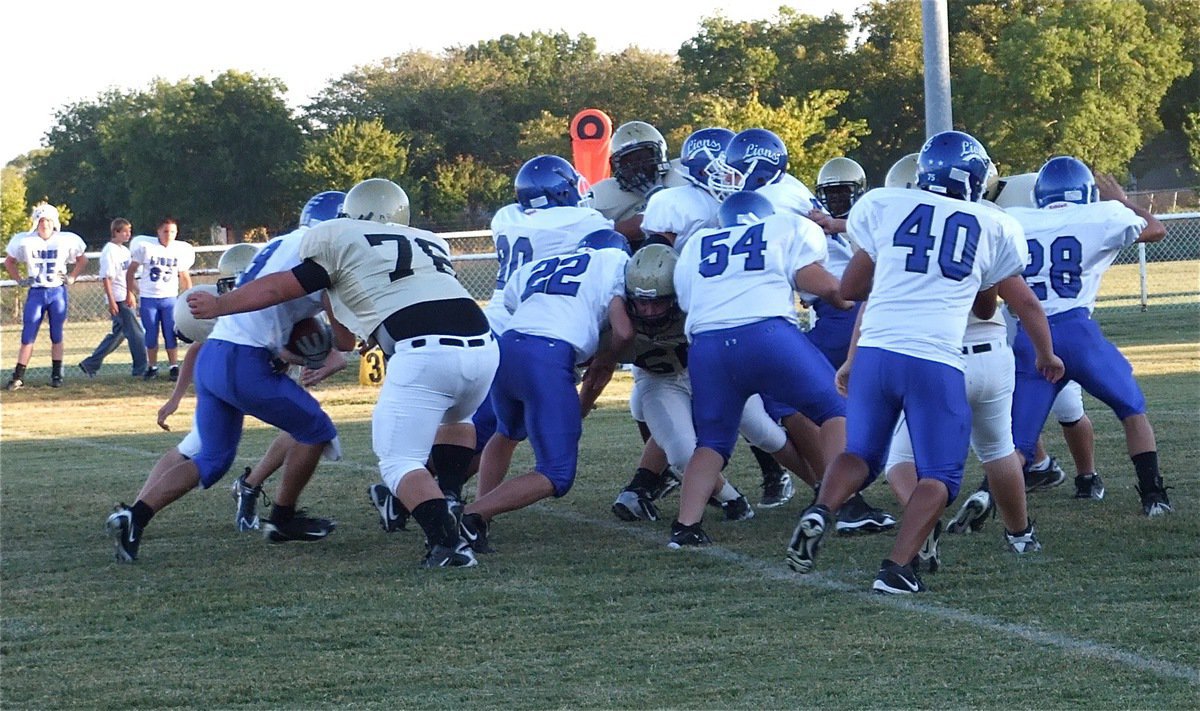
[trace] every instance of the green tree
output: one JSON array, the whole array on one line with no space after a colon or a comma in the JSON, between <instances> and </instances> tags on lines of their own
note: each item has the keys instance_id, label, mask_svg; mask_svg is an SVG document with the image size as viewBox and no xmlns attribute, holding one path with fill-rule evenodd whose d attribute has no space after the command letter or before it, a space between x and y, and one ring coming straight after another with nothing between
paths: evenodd
<instances>
[{"instance_id":1,"label":"green tree","mask_svg":"<svg viewBox=\"0 0 1200 711\"><path fill-rule=\"evenodd\" d=\"M134 112L142 98L136 94L112 90L100 95L93 100L74 102L55 112L55 124L46 134L50 149L33 152L26 175L29 204L44 196L70 205L76 217L73 229L93 246L99 246L108 239L110 220L119 215L128 216L130 206L129 181L124 158L111 141L113 131Z\"/></svg>"},{"instance_id":2,"label":"green tree","mask_svg":"<svg viewBox=\"0 0 1200 711\"><path fill-rule=\"evenodd\" d=\"M307 195L296 194L292 172L303 143L300 126L283 99L284 86L277 80L260 78L230 70L208 82L197 78L176 83L156 82L131 114L115 121L106 144L122 159L131 212L147 224L168 213L179 219L191 238L205 239L210 225L219 224L239 230L260 226L280 227L294 223L298 205Z\"/></svg>"},{"instance_id":3,"label":"green tree","mask_svg":"<svg viewBox=\"0 0 1200 711\"><path fill-rule=\"evenodd\" d=\"M777 134L789 149L788 172L809 185L813 184L820 166L830 158L851 153L859 144L859 138L867 133L865 122L848 120L839 116L838 108L846 96L845 92L814 91L802 100L785 99L781 107L775 108L761 104L754 95L743 101L735 101L714 97L703 98L700 102L694 128L688 127L688 131L708 125L724 126L736 131L754 127L766 128Z\"/></svg>"},{"instance_id":4,"label":"green tree","mask_svg":"<svg viewBox=\"0 0 1200 711\"><path fill-rule=\"evenodd\" d=\"M464 228L485 224L497 205L512 201L512 181L507 175L479 163L472 156L457 156L447 164L439 165L429 183L429 198L423 216L434 224L445 227Z\"/></svg>"},{"instance_id":5,"label":"green tree","mask_svg":"<svg viewBox=\"0 0 1200 711\"><path fill-rule=\"evenodd\" d=\"M26 186L24 172L16 166L10 164L3 167L0 177L0 237L7 241L14 234L28 230L30 226L29 209L26 200Z\"/></svg>"},{"instance_id":6,"label":"green tree","mask_svg":"<svg viewBox=\"0 0 1200 711\"><path fill-rule=\"evenodd\" d=\"M373 177L384 177L403 184L408 162L407 139L405 135L391 132L385 128L381 119L365 121L351 120L336 127L324 135L307 142L302 167L308 193L332 189L347 190L358 182Z\"/></svg>"},{"instance_id":7,"label":"green tree","mask_svg":"<svg viewBox=\"0 0 1200 711\"><path fill-rule=\"evenodd\" d=\"M976 129L995 158L1014 172L1036 169L1050 155L1061 153L1077 155L1101 171L1122 173L1139 146L1161 129L1157 110L1169 86L1190 69L1181 54L1182 31L1166 24L1152 30L1143 6L1133 0L1096 0L1092 2L1015 2L1013 13L997 18L993 7L981 4L973 8L990 35L956 34L955 47L967 42L979 51L963 55L973 62L960 64L957 75L964 79L956 85L956 123Z\"/></svg>"}]
</instances>

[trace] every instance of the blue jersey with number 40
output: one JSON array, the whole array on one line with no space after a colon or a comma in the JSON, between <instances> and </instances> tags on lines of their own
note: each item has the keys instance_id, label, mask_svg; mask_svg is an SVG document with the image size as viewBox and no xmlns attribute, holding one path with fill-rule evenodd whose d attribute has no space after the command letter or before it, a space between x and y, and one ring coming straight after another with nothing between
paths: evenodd
<instances>
[{"instance_id":1,"label":"blue jersey with number 40","mask_svg":"<svg viewBox=\"0 0 1200 711\"><path fill-rule=\"evenodd\" d=\"M1103 273L1110 267L1121 249L1135 242L1146 225L1145 220L1119 202L1105 201L1091 204L1058 203L1046 208L1011 208L1008 213L1024 227L1029 253L1029 263L1023 274L1027 283L1040 300L1048 316L1078 308L1093 310Z\"/></svg>"},{"instance_id":2,"label":"blue jersey with number 40","mask_svg":"<svg viewBox=\"0 0 1200 711\"><path fill-rule=\"evenodd\" d=\"M823 262L827 255L827 244L823 231L808 218L786 213L777 213L751 225L704 229L695 233L683 247L674 274L674 281L681 308L687 313L685 330L689 337L702 332L736 327L775 317L783 317L797 324L796 309L793 293L795 272L811 264Z\"/></svg>"},{"instance_id":3,"label":"blue jersey with number 40","mask_svg":"<svg viewBox=\"0 0 1200 711\"><path fill-rule=\"evenodd\" d=\"M969 313L977 293L1024 270L1027 254L1023 231L1016 221L998 209L921 190L898 188L873 188L855 203L848 216L847 231L874 262L873 284L861 322L859 345L881 348L917 358L943 363L962 370L961 347Z\"/></svg>"}]
</instances>

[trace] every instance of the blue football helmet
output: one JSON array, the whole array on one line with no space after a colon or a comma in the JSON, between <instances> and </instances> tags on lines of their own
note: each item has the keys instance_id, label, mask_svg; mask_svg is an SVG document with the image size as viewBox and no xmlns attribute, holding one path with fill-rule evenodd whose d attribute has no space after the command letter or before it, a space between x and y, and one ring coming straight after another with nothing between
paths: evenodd
<instances>
[{"instance_id":1,"label":"blue football helmet","mask_svg":"<svg viewBox=\"0 0 1200 711\"><path fill-rule=\"evenodd\" d=\"M709 191L710 171L735 134L727 128L712 127L696 130L685 140L681 147L679 172L686 180L699 187Z\"/></svg>"},{"instance_id":2,"label":"blue football helmet","mask_svg":"<svg viewBox=\"0 0 1200 711\"><path fill-rule=\"evenodd\" d=\"M773 132L760 128L751 128L737 134L731 139L710 178L709 190L728 196L739 191L751 191L779 181L786 171L788 162L788 151L782 140Z\"/></svg>"},{"instance_id":3,"label":"blue football helmet","mask_svg":"<svg viewBox=\"0 0 1200 711\"><path fill-rule=\"evenodd\" d=\"M929 138L918 155L917 188L966 201L977 202L985 191L992 162L982 144L969 134L958 131L944 131Z\"/></svg>"},{"instance_id":4,"label":"blue football helmet","mask_svg":"<svg viewBox=\"0 0 1200 711\"><path fill-rule=\"evenodd\" d=\"M773 205L766 197L751 191L740 191L730 195L722 202L717 215L720 226L724 228L757 223L775 212Z\"/></svg>"},{"instance_id":5,"label":"blue football helmet","mask_svg":"<svg viewBox=\"0 0 1200 711\"><path fill-rule=\"evenodd\" d=\"M341 212L345 196L344 192L331 190L318 193L310 198L302 209L299 221L300 227L309 227L338 217Z\"/></svg>"},{"instance_id":6,"label":"blue football helmet","mask_svg":"<svg viewBox=\"0 0 1200 711\"><path fill-rule=\"evenodd\" d=\"M587 206L584 198L590 192L584 179L569 162L560 157L552 155L539 155L526 162L519 170L514 181L517 201L524 209L540 209L558 206Z\"/></svg>"},{"instance_id":7,"label":"blue football helmet","mask_svg":"<svg viewBox=\"0 0 1200 711\"><path fill-rule=\"evenodd\" d=\"M592 232L582 238L577 247L578 251L586 250L619 249L632 256L632 251L627 239L623 234L611 229L601 229Z\"/></svg>"},{"instance_id":8,"label":"blue football helmet","mask_svg":"<svg viewBox=\"0 0 1200 711\"><path fill-rule=\"evenodd\" d=\"M1038 172L1033 191L1035 202L1039 208L1058 202L1085 204L1099 201L1098 190L1093 173L1083 162L1073 156L1056 156L1048 160Z\"/></svg>"}]
</instances>

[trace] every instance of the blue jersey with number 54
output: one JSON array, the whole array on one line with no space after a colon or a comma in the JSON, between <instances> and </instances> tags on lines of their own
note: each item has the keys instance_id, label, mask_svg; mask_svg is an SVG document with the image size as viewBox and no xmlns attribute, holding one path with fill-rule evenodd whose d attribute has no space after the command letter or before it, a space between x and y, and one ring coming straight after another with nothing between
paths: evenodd
<instances>
[{"instance_id":1,"label":"blue jersey with number 54","mask_svg":"<svg viewBox=\"0 0 1200 711\"><path fill-rule=\"evenodd\" d=\"M795 272L811 264L823 262L827 255L827 243L823 231L810 219L787 213L776 213L755 224L724 228L703 229L693 234L682 249L674 274L674 282L681 308L687 313L685 330L689 337L702 332L730 328L777 317L798 323L793 293Z\"/></svg>"},{"instance_id":2,"label":"blue jersey with number 54","mask_svg":"<svg viewBox=\"0 0 1200 711\"><path fill-rule=\"evenodd\" d=\"M1024 228L1029 252L1029 263L1023 274L1027 283L1040 300L1047 316L1078 308L1093 310L1103 273L1110 267L1121 249L1135 242L1146 225L1145 220L1119 202L1105 201L1091 204L1057 203L1046 208L1014 208L1008 211Z\"/></svg>"},{"instance_id":3,"label":"blue jersey with number 54","mask_svg":"<svg viewBox=\"0 0 1200 711\"><path fill-rule=\"evenodd\" d=\"M969 313L977 293L1024 270L1028 254L1021 225L997 208L917 190L901 188L872 189L855 203L848 216L847 231L875 263L873 284L860 327L859 345L876 347L918 358L940 362L962 370L961 347Z\"/></svg>"}]
</instances>

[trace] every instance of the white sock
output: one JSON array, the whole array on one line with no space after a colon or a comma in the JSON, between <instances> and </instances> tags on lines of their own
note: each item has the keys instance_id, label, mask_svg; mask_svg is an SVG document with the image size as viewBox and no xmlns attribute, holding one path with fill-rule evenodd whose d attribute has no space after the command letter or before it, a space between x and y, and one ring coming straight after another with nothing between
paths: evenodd
<instances>
[{"instance_id":1,"label":"white sock","mask_svg":"<svg viewBox=\"0 0 1200 711\"><path fill-rule=\"evenodd\" d=\"M715 496L718 502L723 503L737 499L740 495L738 491L727 480L723 487Z\"/></svg>"},{"instance_id":2,"label":"white sock","mask_svg":"<svg viewBox=\"0 0 1200 711\"><path fill-rule=\"evenodd\" d=\"M1048 469L1050 465L1051 458L1048 454L1044 459L1038 462L1031 467L1032 470L1043 470Z\"/></svg>"}]
</instances>

